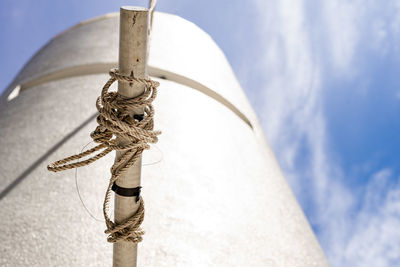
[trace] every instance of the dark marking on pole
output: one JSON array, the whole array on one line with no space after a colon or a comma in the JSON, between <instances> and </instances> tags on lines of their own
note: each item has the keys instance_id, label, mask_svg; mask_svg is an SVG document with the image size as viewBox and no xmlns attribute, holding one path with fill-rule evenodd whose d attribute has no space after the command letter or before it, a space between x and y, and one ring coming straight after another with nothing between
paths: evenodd
<instances>
[{"instance_id":1,"label":"dark marking on pole","mask_svg":"<svg viewBox=\"0 0 400 267\"><path fill-rule=\"evenodd\" d=\"M133 79L134 78L134 74L132 70L131 72L130 75ZM131 81L129 84L132 88L133 84Z\"/></svg>"},{"instance_id":2,"label":"dark marking on pole","mask_svg":"<svg viewBox=\"0 0 400 267\"><path fill-rule=\"evenodd\" d=\"M136 18L137 14L135 13L132 18L132 26L134 26L136 22Z\"/></svg>"}]
</instances>

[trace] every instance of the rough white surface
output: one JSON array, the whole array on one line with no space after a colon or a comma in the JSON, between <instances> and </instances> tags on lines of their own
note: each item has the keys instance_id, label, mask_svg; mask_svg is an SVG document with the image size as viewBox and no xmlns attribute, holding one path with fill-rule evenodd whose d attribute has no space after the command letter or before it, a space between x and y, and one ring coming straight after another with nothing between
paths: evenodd
<instances>
[{"instance_id":1,"label":"rough white surface","mask_svg":"<svg viewBox=\"0 0 400 267\"><path fill-rule=\"evenodd\" d=\"M144 241L139 245L139 266L326 266L327 262L309 225L286 183L270 149L266 144L254 114L223 55L203 32L192 24L177 17L164 14L159 16L162 23L156 24L152 41L152 65L172 71L181 72L204 83L230 100L250 118L253 129L231 111L213 99L193 89L161 79L160 93L155 102L156 112L156 128L164 131L157 146L144 154L142 182L146 209ZM105 242L104 225L88 216L80 203L75 187L74 170L55 174L47 172L46 165L50 162L78 152L90 141L89 134L95 127L94 119L70 136L71 132L82 124L95 113L94 103L108 75L91 75L50 82L21 92L19 96L0 107L0 159L1 191L15 183L1 201L2 218L0 226L2 236L0 266L111 266L112 246ZM58 64L82 64L79 60L95 62L102 59L113 60L118 37L108 35L109 43L102 43L97 37L113 27L119 32L113 17L84 25L68 31L55 39L65 41L45 46L26 68L25 79L43 71L66 67ZM100 219L102 202L114 154L78 172L80 190L87 206ZM173 38L193 39L192 47L172 49L180 40L172 40L161 31L173 28L181 33ZM157 47L170 43L170 53L178 51L182 54L164 56L157 54ZM201 68L202 59L208 60L212 54L213 69ZM66 60L53 62L52 53L61 52ZM191 56L198 66L194 67L186 57Z\"/></svg>"}]
</instances>

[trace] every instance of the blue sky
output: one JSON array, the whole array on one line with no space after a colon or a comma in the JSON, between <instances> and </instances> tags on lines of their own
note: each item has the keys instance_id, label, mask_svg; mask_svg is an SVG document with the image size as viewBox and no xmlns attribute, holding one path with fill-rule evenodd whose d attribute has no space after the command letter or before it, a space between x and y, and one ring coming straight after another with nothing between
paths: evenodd
<instances>
[{"instance_id":1,"label":"blue sky","mask_svg":"<svg viewBox=\"0 0 400 267\"><path fill-rule=\"evenodd\" d=\"M217 1L159 0L157 10L176 14L193 22L209 33L226 54L239 80L258 114L266 135L295 194L303 208L332 266L391 266L400 265L400 184L399 176L400 119L400 1L351 1L339 0L321 1L283 0ZM118 11L120 5L146 5L148 1L53 1L1 0L0 5L0 52L2 67L0 74L0 90L4 89L26 61L55 34L83 20L109 12Z\"/></svg>"}]
</instances>

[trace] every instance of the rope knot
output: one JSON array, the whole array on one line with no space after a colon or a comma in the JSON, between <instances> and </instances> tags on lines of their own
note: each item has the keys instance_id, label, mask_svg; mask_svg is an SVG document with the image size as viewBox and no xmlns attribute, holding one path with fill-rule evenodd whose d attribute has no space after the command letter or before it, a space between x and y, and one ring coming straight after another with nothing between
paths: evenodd
<instances>
[{"instance_id":1,"label":"rope knot","mask_svg":"<svg viewBox=\"0 0 400 267\"><path fill-rule=\"evenodd\" d=\"M123 240L132 242L137 243L142 241L142 237L145 233L140 227L140 226L144 219L144 201L140 196L139 201L139 207L135 214L131 217L124 221L119 224L114 223L110 221L110 224L104 232L109 235L106 241L113 243Z\"/></svg>"},{"instance_id":2,"label":"rope knot","mask_svg":"<svg viewBox=\"0 0 400 267\"><path fill-rule=\"evenodd\" d=\"M94 142L99 143L105 143L111 139L113 135L112 132L111 132L102 126L97 126L95 130L90 135Z\"/></svg>"},{"instance_id":3,"label":"rope knot","mask_svg":"<svg viewBox=\"0 0 400 267\"><path fill-rule=\"evenodd\" d=\"M144 150L150 148L149 144L157 142L160 131L154 131L154 110L152 103L156 96L159 83L150 79L136 78L132 76L126 76L119 73L118 69L111 69L109 73L111 77L104 86L101 93L96 102L96 107L99 113L97 117L98 126L90 135L94 142L99 143L96 147L85 151L79 154L60 160L48 165L48 170L55 172L79 167L87 165L103 157L113 150L124 151L122 155L114 164L111 168L111 177L107 188L103 205L103 212L105 219L107 228L105 232L110 235L107 237L108 242L116 242L123 240L137 243L141 241L144 231L139 228L144 218L144 201L140 196L139 207L136 213L121 223L116 223L111 220L109 214L109 203L111 196L111 189L114 182L134 164L141 155ZM124 97L116 92L109 92L109 87L117 80L121 82L135 83L140 83L144 85L144 91L141 95L131 98ZM76 161L99 150L103 150L95 155L83 161ZM143 110L143 113L132 116L134 110Z\"/></svg>"}]
</instances>

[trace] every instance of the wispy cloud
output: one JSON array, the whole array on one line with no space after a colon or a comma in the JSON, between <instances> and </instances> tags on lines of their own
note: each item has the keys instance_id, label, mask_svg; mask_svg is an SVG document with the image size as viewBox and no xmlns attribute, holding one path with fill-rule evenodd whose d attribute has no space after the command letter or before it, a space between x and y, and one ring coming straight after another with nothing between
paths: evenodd
<instances>
[{"instance_id":1,"label":"wispy cloud","mask_svg":"<svg viewBox=\"0 0 400 267\"><path fill-rule=\"evenodd\" d=\"M384 170L380 171L374 175L365 189L364 196L362 200L362 209L353 216L349 216L348 227L349 232L348 239L341 242L344 246L344 250L342 255L336 255L335 259L338 266L345 264L348 266L396 266L400 261L400 233L398 230L400 226L400 183L393 181L390 170Z\"/></svg>"},{"instance_id":2,"label":"wispy cloud","mask_svg":"<svg viewBox=\"0 0 400 267\"><path fill-rule=\"evenodd\" d=\"M369 184L356 190L349 187L344 181L346 175L336 159L335 150L327 132L327 121L324 107L326 90L324 89L329 79L353 77L360 74L360 53L366 50L375 51L377 55L384 55L397 49L393 43L400 31L400 20L395 21L400 9L398 3L391 3L383 10L379 1L347 1L343 0L323 1L255 1L263 38L261 54L257 63L259 68L265 70L265 76L262 101L256 107L267 136L275 151L290 183L306 212L332 265L337 266L391 266L395 260L399 261L400 237L396 230L400 225L400 184L390 184L392 174L390 170L381 170L371 177L365 177ZM390 15L394 20L388 19Z\"/></svg>"}]
</instances>

